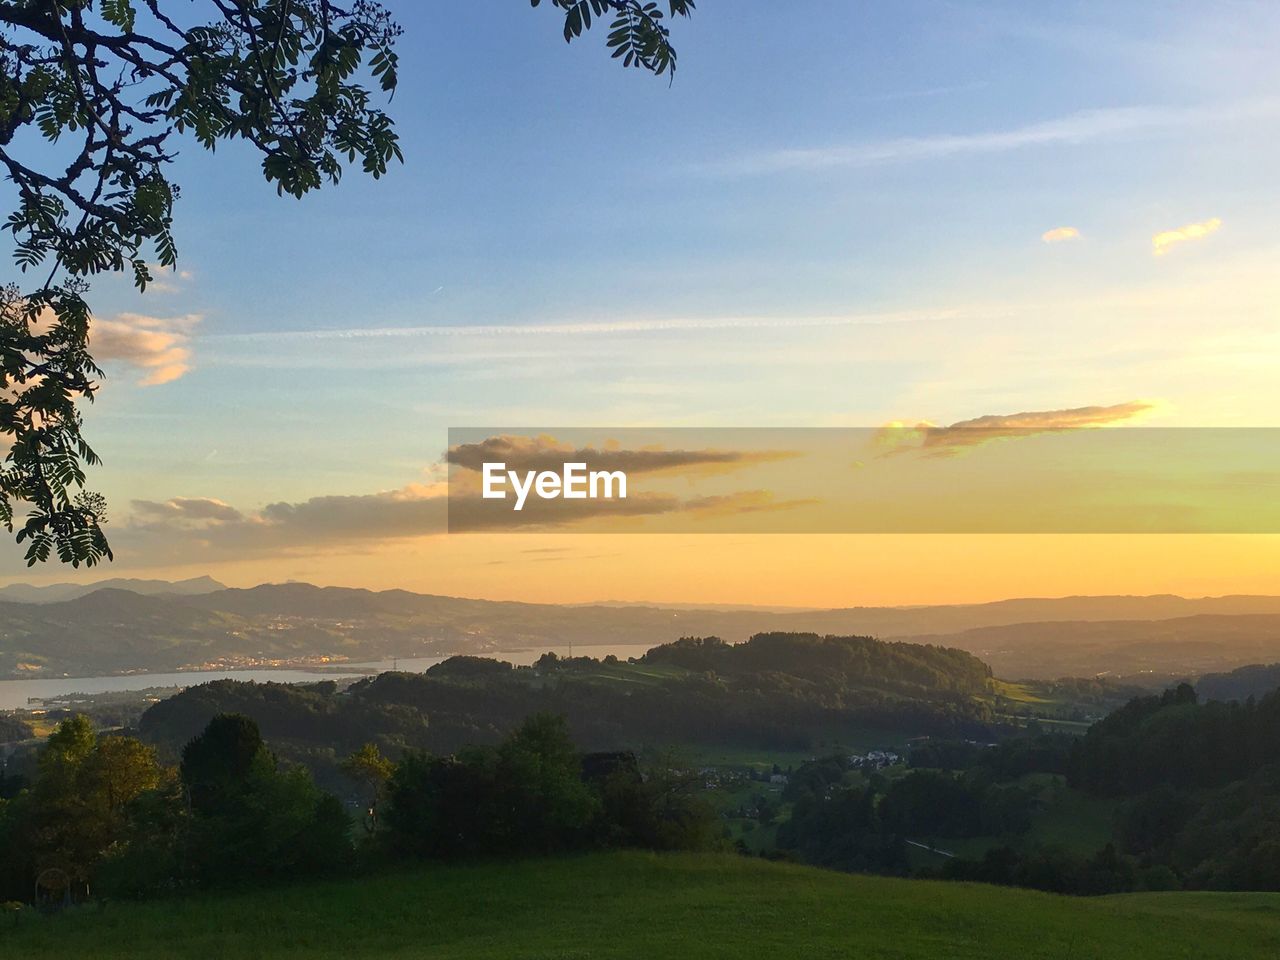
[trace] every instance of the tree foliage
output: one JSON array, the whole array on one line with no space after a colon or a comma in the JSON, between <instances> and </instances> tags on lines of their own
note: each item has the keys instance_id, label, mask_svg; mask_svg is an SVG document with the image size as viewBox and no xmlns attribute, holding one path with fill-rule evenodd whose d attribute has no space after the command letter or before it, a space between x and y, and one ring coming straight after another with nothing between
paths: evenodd
<instances>
[{"instance_id":1,"label":"tree foliage","mask_svg":"<svg viewBox=\"0 0 1280 960\"><path fill-rule=\"evenodd\" d=\"M367 791L368 799L364 821L366 832L371 835L376 834L378 827L378 804L387 782L394 770L394 764L384 756L376 744L371 742L364 744L360 749L349 756L341 763L340 767L345 776L359 784Z\"/></svg>"},{"instance_id":2,"label":"tree foliage","mask_svg":"<svg viewBox=\"0 0 1280 960\"><path fill-rule=\"evenodd\" d=\"M592 27L593 21L612 15L608 30L607 44L613 58L621 60L623 66L645 69L657 75L674 75L676 68L676 54L665 19L690 16L695 7L694 0L668 0L665 14L657 2L642 0L550 0L551 6L564 11L563 35L566 42L570 42ZM539 7L542 0L530 0L533 7Z\"/></svg>"},{"instance_id":3,"label":"tree foliage","mask_svg":"<svg viewBox=\"0 0 1280 960\"><path fill-rule=\"evenodd\" d=\"M87 278L124 271L142 291L152 279L153 263L171 269L178 257L172 218L180 190L167 173L182 142L193 140L208 151L225 141L241 141L259 154L262 174L283 195L298 197L340 179L347 165L379 178L403 156L392 120L377 103L397 90L399 27L383 4L367 0L203 0L181 6L155 0L0 0L0 168L14 187L17 201L4 226L14 238L16 265L38 279L33 289L4 288L0 303L0 523L11 530L19 523L29 565L56 557L77 567L112 558L102 527L106 519L102 496L85 491L85 469L99 460L82 435L77 402L92 401L103 373L92 360ZM607 43L625 65L671 75L676 63L661 9L637 0L551 0L565 12L565 37L577 37L606 11L615 14ZM689 15L692 0L671 0L669 15Z\"/></svg>"},{"instance_id":4,"label":"tree foliage","mask_svg":"<svg viewBox=\"0 0 1280 960\"><path fill-rule=\"evenodd\" d=\"M7 809L0 807L0 838L3 842L5 868L0 877L18 873L26 883L43 870L57 869L70 879L77 891L88 891L91 878L110 849L126 836L129 806L143 795L158 788L165 776L153 749L135 739L116 735L98 737L87 717L77 716L63 720L49 738L39 758L36 778L30 789L10 801Z\"/></svg>"},{"instance_id":5,"label":"tree foliage","mask_svg":"<svg viewBox=\"0 0 1280 960\"><path fill-rule=\"evenodd\" d=\"M390 94L396 86L395 22L379 4L357 0L349 9L323 0L212 0L208 23L179 23L154 0L14 0L0 4L0 159L18 200L6 223L19 269L44 278L32 292L7 287L0 301L0 438L8 447L0 481L0 522L13 529L15 503L31 505L20 532L29 565L56 555L65 563L91 565L112 556L104 534L105 506L101 497L84 491L84 467L99 460L82 436L76 401L93 399L102 371L92 362L86 277L128 270L139 290L148 286L153 262L171 268L177 260L172 211L179 191L164 169L175 157L179 139L188 134L209 150L222 140L244 140L259 151L264 177L295 197L339 179L345 161L379 177L401 153L389 116L373 105L368 83Z\"/></svg>"},{"instance_id":6,"label":"tree foliage","mask_svg":"<svg viewBox=\"0 0 1280 960\"><path fill-rule=\"evenodd\" d=\"M626 751L583 755L576 750L563 717L541 712L529 717L496 747L471 747L441 758L410 750L396 766L387 786L388 802L386 821L390 849L399 855L446 859L550 854L583 849L627 846L666 850L707 848L713 841L714 812L704 801L693 778L660 761L643 774L634 754Z\"/></svg>"},{"instance_id":7,"label":"tree foliage","mask_svg":"<svg viewBox=\"0 0 1280 960\"><path fill-rule=\"evenodd\" d=\"M304 766L278 761L253 721L242 715L217 714L186 744L177 770L159 765L156 748L125 735L98 735L83 715L62 721L33 762L34 780L0 794L0 901L30 898L35 877L53 867L69 878L77 901L100 891L112 896L143 896L165 890L233 885L334 874L355 865L350 820L342 801L319 787ZM573 743L563 717L540 713L529 717L496 747L471 746L441 758L410 749L394 764L374 744L365 744L342 767L387 801L386 823L373 825L368 862L412 856L454 859L553 854L596 848L703 849L714 843L716 818L696 780L662 762L643 771L633 753L582 754Z\"/></svg>"}]
</instances>

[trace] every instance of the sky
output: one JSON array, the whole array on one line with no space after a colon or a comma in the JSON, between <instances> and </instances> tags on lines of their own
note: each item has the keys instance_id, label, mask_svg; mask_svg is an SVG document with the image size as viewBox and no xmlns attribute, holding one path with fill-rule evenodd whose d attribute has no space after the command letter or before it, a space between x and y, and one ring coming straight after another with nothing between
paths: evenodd
<instances>
[{"instance_id":1,"label":"sky","mask_svg":"<svg viewBox=\"0 0 1280 960\"><path fill-rule=\"evenodd\" d=\"M703 0L693 18L673 25L680 66L672 84L610 62L599 33L566 46L554 10L498 0L442 5L390 1L403 26L400 85L390 106L407 159L379 182L350 171L340 184L299 201L277 197L244 147L185 148L170 173L182 188L176 221L180 266L141 296L121 277L94 282L94 344L109 373L85 429L106 464L91 479L109 498L115 564L83 574L52 565L27 572L16 547L0 552L0 579L32 581L211 574L233 585L286 580L542 601L638 600L823 606L976 601L1026 594L1280 592L1280 538L1260 535L686 535L444 534L437 511L449 427L611 429L634 427L861 427L1140 405L1145 426L1272 426L1280 395L1280 193L1274 186L1280 154L1280 6L1270 2L844 3Z\"/></svg>"}]
</instances>

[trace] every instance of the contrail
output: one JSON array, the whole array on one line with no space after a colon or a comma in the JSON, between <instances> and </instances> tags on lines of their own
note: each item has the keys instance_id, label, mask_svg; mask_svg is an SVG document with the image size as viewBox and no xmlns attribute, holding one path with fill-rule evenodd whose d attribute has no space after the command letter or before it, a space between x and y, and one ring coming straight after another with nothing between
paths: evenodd
<instances>
[{"instance_id":1,"label":"contrail","mask_svg":"<svg viewBox=\"0 0 1280 960\"><path fill-rule=\"evenodd\" d=\"M986 311L960 310L935 310L803 317L752 317L684 318L516 324L482 324L470 325L450 324L419 326L324 329L300 331L268 331L244 333L202 335L198 339L206 341L276 342L326 340L437 337L469 337L603 335L640 332L705 331L732 329L777 329L882 325L991 318L1001 315Z\"/></svg>"}]
</instances>

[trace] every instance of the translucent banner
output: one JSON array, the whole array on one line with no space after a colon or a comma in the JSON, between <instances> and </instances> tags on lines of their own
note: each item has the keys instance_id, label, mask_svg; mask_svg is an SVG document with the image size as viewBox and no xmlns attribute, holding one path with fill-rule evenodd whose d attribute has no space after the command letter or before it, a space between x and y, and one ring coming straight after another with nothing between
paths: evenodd
<instances>
[{"instance_id":1,"label":"translucent banner","mask_svg":"<svg viewBox=\"0 0 1280 960\"><path fill-rule=\"evenodd\" d=\"M709 533L1280 533L1280 428L1109 428L936 427L924 425L869 428L454 428L449 431L448 525L450 532Z\"/></svg>"}]
</instances>

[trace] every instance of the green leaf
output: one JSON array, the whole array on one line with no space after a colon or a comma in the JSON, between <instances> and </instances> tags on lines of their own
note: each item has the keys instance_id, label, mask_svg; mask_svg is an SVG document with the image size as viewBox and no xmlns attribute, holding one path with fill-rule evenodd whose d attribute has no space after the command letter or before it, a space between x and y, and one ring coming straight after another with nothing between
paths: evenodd
<instances>
[{"instance_id":1,"label":"green leaf","mask_svg":"<svg viewBox=\"0 0 1280 960\"><path fill-rule=\"evenodd\" d=\"M125 33L132 33L134 29L135 17L135 12L130 0L101 0L100 10L103 17L106 21L118 27Z\"/></svg>"}]
</instances>

